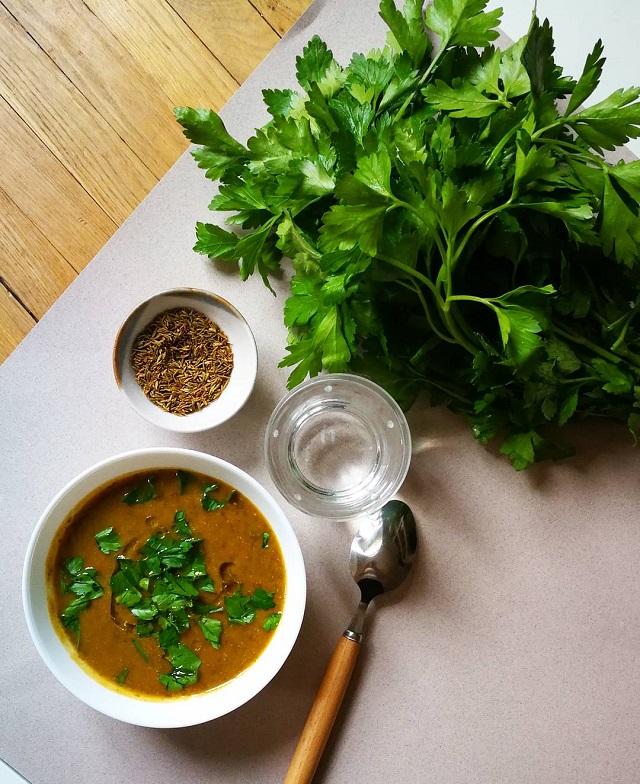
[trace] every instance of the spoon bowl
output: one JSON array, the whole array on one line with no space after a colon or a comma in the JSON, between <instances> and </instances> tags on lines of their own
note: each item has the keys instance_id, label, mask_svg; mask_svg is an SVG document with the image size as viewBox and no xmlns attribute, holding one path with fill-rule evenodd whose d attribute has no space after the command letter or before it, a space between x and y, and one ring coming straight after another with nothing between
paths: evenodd
<instances>
[{"instance_id":1,"label":"spoon bowl","mask_svg":"<svg viewBox=\"0 0 640 784\"><path fill-rule=\"evenodd\" d=\"M362 519L351 546L350 563L351 573L358 586L362 580L374 579L380 583L384 592L394 590L404 581L414 559L417 548L417 537L415 520L412 511L406 503L398 500L391 500L376 514Z\"/></svg>"}]
</instances>

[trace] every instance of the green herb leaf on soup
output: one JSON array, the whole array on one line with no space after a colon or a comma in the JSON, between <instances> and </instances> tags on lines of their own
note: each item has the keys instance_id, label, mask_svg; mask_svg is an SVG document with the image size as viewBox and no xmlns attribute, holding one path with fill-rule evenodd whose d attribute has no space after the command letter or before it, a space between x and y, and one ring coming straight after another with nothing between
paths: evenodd
<instances>
[{"instance_id":1,"label":"green herb leaf on soup","mask_svg":"<svg viewBox=\"0 0 640 784\"><path fill-rule=\"evenodd\" d=\"M253 622L255 619L256 611L250 595L243 595L241 588L238 588L234 594L224 597L224 604L227 617L230 623L246 625Z\"/></svg>"},{"instance_id":2,"label":"green herb leaf on soup","mask_svg":"<svg viewBox=\"0 0 640 784\"><path fill-rule=\"evenodd\" d=\"M278 612L270 615L266 618L263 624L263 629L266 631L271 631L275 629L279 624L281 618L282 612Z\"/></svg>"},{"instance_id":3,"label":"green herb leaf on soup","mask_svg":"<svg viewBox=\"0 0 640 784\"><path fill-rule=\"evenodd\" d=\"M212 495L219 485L214 484L204 488L201 500L202 509L206 511L215 511L224 508L232 499L236 491L232 490L229 494L226 499L217 499Z\"/></svg>"},{"instance_id":4,"label":"green herb leaf on soup","mask_svg":"<svg viewBox=\"0 0 640 784\"><path fill-rule=\"evenodd\" d=\"M165 653L165 658L170 662L172 667L171 672L167 675L161 675L159 681L164 685L167 690L177 690L181 689L185 686L196 683L198 671L202 661L190 650L182 644L178 644L168 648Z\"/></svg>"},{"instance_id":5,"label":"green herb leaf on soup","mask_svg":"<svg viewBox=\"0 0 640 784\"><path fill-rule=\"evenodd\" d=\"M270 535L268 532L263 532L262 535L262 549L266 549L268 546Z\"/></svg>"},{"instance_id":6,"label":"green herb leaf on soup","mask_svg":"<svg viewBox=\"0 0 640 784\"><path fill-rule=\"evenodd\" d=\"M157 497L157 494L153 477L149 477L145 483L127 492L122 498L122 502L131 505L145 503Z\"/></svg>"},{"instance_id":7,"label":"green herb leaf on soup","mask_svg":"<svg viewBox=\"0 0 640 784\"><path fill-rule=\"evenodd\" d=\"M111 552L116 552L122 548L122 543L118 534L114 531L113 527L109 527L94 535L99 548L103 553L107 554Z\"/></svg>"},{"instance_id":8,"label":"green herb leaf on soup","mask_svg":"<svg viewBox=\"0 0 640 784\"><path fill-rule=\"evenodd\" d=\"M129 668L125 667L119 674L115 676L114 680L120 685L124 685L126 681L127 677L129 673Z\"/></svg>"},{"instance_id":9,"label":"green herb leaf on soup","mask_svg":"<svg viewBox=\"0 0 640 784\"><path fill-rule=\"evenodd\" d=\"M62 576L65 587L65 593L72 593L76 595L61 613L60 618L63 626L77 635L77 642L79 645L80 625L80 613L87 609L93 600L101 598L104 594L104 590L97 580L97 570L92 567L83 568L83 558L72 558L65 566L64 571L68 572L73 578L70 582Z\"/></svg>"},{"instance_id":10,"label":"green herb leaf on soup","mask_svg":"<svg viewBox=\"0 0 640 784\"><path fill-rule=\"evenodd\" d=\"M222 624L220 620L213 618L201 617L198 623L205 637L215 649L220 649L220 640L222 632Z\"/></svg>"},{"instance_id":11,"label":"green herb leaf on soup","mask_svg":"<svg viewBox=\"0 0 640 784\"><path fill-rule=\"evenodd\" d=\"M188 472L180 469L176 471L176 475L178 483L178 487L180 495L182 495L188 484L193 480L193 476Z\"/></svg>"},{"instance_id":12,"label":"green herb leaf on soup","mask_svg":"<svg viewBox=\"0 0 640 784\"><path fill-rule=\"evenodd\" d=\"M251 598L251 602L256 609L269 609L275 607L275 603L273 600L274 592L268 592L259 586L255 591Z\"/></svg>"},{"instance_id":13,"label":"green herb leaf on soup","mask_svg":"<svg viewBox=\"0 0 640 784\"><path fill-rule=\"evenodd\" d=\"M186 512L183 510L178 510L174 517L174 530L179 536L188 538L192 537L192 532L186 518Z\"/></svg>"},{"instance_id":14,"label":"green herb leaf on soup","mask_svg":"<svg viewBox=\"0 0 640 784\"><path fill-rule=\"evenodd\" d=\"M142 658L149 664L150 658L147 653L139 642L134 638L132 641L133 645Z\"/></svg>"}]
</instances>

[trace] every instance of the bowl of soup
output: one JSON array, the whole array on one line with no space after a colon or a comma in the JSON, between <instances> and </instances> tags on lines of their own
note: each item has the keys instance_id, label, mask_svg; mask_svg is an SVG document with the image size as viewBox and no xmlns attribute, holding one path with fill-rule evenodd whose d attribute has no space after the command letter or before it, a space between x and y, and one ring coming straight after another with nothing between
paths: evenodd
<instances>
[{"instance_id":1,"label":"bowl of soup","mask_svg":"<svg viewBox=\"0 0 640 784\"><path fill-rule=\"evenodd\" d=\"M131 451L103 461L77 476L53 499L36 526L27 551L23 576L23 601L28 628L38 652L55 677L79 699L108 716L144 727L182 727L209 721L238 708L260 692L282 667L297 639L305 608L306 580L302 555L293 529L275 500L257 481L236 466L210 455L176 447Z\"/></svg>"}]
</instances>

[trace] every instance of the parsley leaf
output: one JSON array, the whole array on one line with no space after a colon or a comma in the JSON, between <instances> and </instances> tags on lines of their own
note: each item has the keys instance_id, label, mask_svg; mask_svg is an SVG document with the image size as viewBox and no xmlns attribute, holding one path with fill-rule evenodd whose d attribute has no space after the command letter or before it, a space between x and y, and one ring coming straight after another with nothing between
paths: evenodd
<instances>
[{"instance_id":1,"label":"parsley leaf","mask_svg":"<svg viewBox=\"0 0 640 784\"><path fill-rule=\"evenodd\" d=\"M225 507L232 499L236 491L233 489L225 499L217 499L213 496L213 492L217 489L218 485L215 484L205 487L201 499L201 506L204 511L215 511Z\"/></svg>"},{"instance_id":2,"label":"parsley leaf","mask_svg":"<svg viewBox=\"0 0 640 784\"><path fill-rule=\"evenodd\" d=\"M155 487L153 477L149 477L144 484L129 491L122 497L121 502L132 505L145 503L157 497L157 493Z\"/></svg>"},{"instance_id":3,"label":"parsley leaf","mask_svg":"<svg viewBox=\"0 0 640 784\"><path fill-rule=\"evenodd\" d=\"M222 624L220 620L212 618L201 617L198 623L205 637L215 649L219 649L222 631Z\"/></svg>"},{"instance_id":4,"label":"parsley leaf","mask_svg":"<svg viewBox=\"0 0 640 784\"><path fill-rule=\"evenodd\" d=\"M269 542L270 534L267 532L263 532L262 535L262 548L265 549L269 546Z\"/></svg>"},{"instance_id":5,"label":"parsley leaf","mask_svg":"<svg viewBox=\"0 0 640 784\"><path fill-rule=\"evenodd\" d=\"M101 552L107 554L111 552L116 552L122 548L122 543L118 534L114 531L113 527L109 527L96 534L95 537L96 541Z\"/></svg>"},{"instance_id":6,"label":"parsley leaf","mask_svg":"<svg viewBox=\"0 0 640 784\"><path fill-rule=\"evenodd\" d=\"M224 597L224 604L227 617L230 623L246 625L254 621L256 611L251 596L243 594L239 587L233 595Z\"/></svg>"},{"instance_id":7,"label":"parsley leaf","mask_svg":"<svg viewBox=\"0 0 640 784\"><path fill-rule=\"evenodd\" d=\"M180 690L186 686L196 683L201 661L196 654L180 643L166 648L165 657L171 664L172 668L170 673L165 675L160 675L159 681L170 691Z\"/></svg>"},{"instance_id":8,"label":"parsley leaf","mask_svg":"<svg viewBox=\"0 0 640 784\"><path fill-rule=\"evenodd\" d=\"M278 612L270 615L266 618L263 624L263 629L266 631L272 631L276 629L279 624L281 618L282 612Z\"/></svg>"}]
</instances>

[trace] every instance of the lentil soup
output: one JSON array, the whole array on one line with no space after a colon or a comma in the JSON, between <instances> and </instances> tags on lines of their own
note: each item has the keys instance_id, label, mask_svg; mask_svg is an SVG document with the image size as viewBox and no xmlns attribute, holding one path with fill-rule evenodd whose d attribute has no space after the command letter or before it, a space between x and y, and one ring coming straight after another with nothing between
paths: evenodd
<instances>
[{"instance_id":1,"label":"lentil soup","mask_svg":"<svg viewBox=\"0 0 640 784\"><path fill-rule=\"evenodd\" d=\"M268 522L252 502L229 485L204 475L173 469L161 469L130 474L101 487L74 510L57 533L47 559L49 611L58 634L84 667L108 687L152 699L208 691L236 677L263 652L278 624L284 604L286 577L281 549Z\"/></svg>"}]
</instances>

